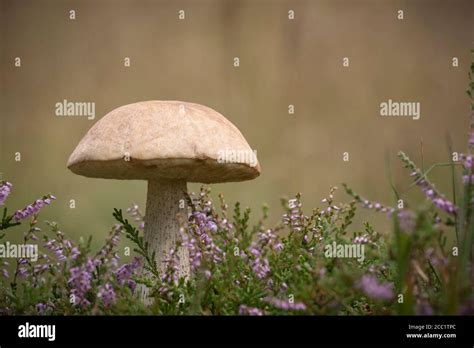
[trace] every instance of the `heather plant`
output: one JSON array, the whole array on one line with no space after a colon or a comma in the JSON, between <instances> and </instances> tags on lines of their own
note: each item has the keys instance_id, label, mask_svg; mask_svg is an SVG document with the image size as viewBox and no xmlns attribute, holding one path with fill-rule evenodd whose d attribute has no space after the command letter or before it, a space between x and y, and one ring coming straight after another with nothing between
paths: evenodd
<instances>
[{"instance_id":1,"label":"heather plant","mask_svg":"<svg viewBox=\"0 0 474 348\"><path fill-rule=\"evenodd\" d=\"M285 211L281 222L272 228L267 228L268 209L263 207L261 220L255 226L249 227L250 209L242 209L238 202L231 212L223 196L219 196L218 208L214 206L209 189L204 187L199 193L187 195L188 211L182 218L182 245L189 250L192 273L187 279L179 276L178 244L165 258L166 270L161 275L154 256L150 253L142 235L143 217L135 205L128 211L138 227L131 224L118 209L113 213L119 223L112 228L102 248L96 254L91 251L91 239L76 244L67 239L56 222L46 222L47 232L38 226L39 211L35 210L21 221L30 219L22 243L36 242L42 244L42 252L36 263L28 259L17 259L14 265L3 264L3 277L0 289L0 307L3 314L134 314L138 313L159 314L247 314L251 315L280 314L340 313L345 314L384 312L388 310L387 291L379 291L390 284L377 281L373 283L361 280L364 273L376 273L385 266L378 259L384 249L382 237L367 224L363 231L351 234L347 231L355 214L355 202L336 205L333 200L335 188L331 189L321 208L317 208L307 215L303 210L301 195L282 201ZM354 259L324 258L324 246L333 242L353 242L369 245L367 261L361 263ZM118 242L122 234L132 241L142 262L138 258L119 266ZM151 289L152 304L145 306L136 291L137 283L142 283ZM11 228L10 224L16 213L12 217L5 213L2 229ZM11 184L2 183L10 190ZM7 272L13 268L12 275Z\"/></svg>"},{"instance_id":2,"label":"heather plant","mask_svg":"<svg viewBox=\"0 0 474 348\"><path fill-rule=\"evenodd\" d=\"M265 226L269 210L263 206L261 219L254 227L249 227L250 210L241 208L238 202L231 213L222 195L219 196L219 208L215 208L208 188L203 187L199 193L186 196L189 210L184 219L182 230L182 243L189 251L192 273L188 279L178 277L179 258L175 248L171 250L165 259L166 271L160 275L153 257L147 257L147 247L139 236L139 231L123 218L121 211L116 210L115 215L131 240L136 242L138 253L145 257L151 279L145 279L144 284L152 287L151 295L154 300L150 310L160 314L212 314L219 315L242 314L342 314L369 313L377 309L384 312L389 304L382 301L388 297L393 298L393 291L377 290L392 286L383 282L362 282L356 285L365 273L375 274L385 265L377 259L385 248L382 237L367 224L363 231L351 234L347 231L355 214L355 202L336 205L333 200L335 188L331 189L328 198L324 199L324 207L313 210L311 214L305 215L300 195L282 202L286 212L277 226L270 228ZM325 246L334 243L351 243L355 241L367 246L370 261L362 262L355 260L325 257ZM361 297L372 303L368 306L357 308L353 299Z\"/></svg>"},{"instance_id":3,"label":"heather plant","mask_svg":"<svg viewBox=\"0 0 474 348\"><path fill-rule=\"evenodd\" d=\"M18 210L12 215L8 215L6 206L4 209L2 223L0 229L4 230L25 223L29 219L22 241L22 245L42 244L43 249L36 262L26 258L17 258L12 266L3 260L1 271L2 279L0 289L0 312L5 315L18 314L89 314L114 313L123 307L139 313L141 302L130 303L136 284L132 278L133 272L140 267L138 259L120 266L117 248L121 232L121 226L115 226L110 232L103 247L94 255L91 251L91 238L77 244L66 238L56 222L45 221L49 231L45 234L38 221L40 209L45 205L49 205L56 198L52 195L47 195L22 209ZM3 205L12 188L12 183L0 182L1 197ZM6 233L2 233L0 239L4 238Z\"/></svg>"},{"instance_id":4,"label":"heather plant","mask_svg":"<svg viewBox=\"0 0 474 348\"><path fill-rule=\"evenodd\" d=\"M463 229L463 243L468 243L470 229L458 220L462 210L436 191L427 192L435 187L404 154L400 154L402 161L412 173L416 184L422 188L432 204L418 210L398 209L369 201L344 185L352 200L348 203L335 203L336 188L332 187L320 207L305 213L301 194L282 200L284 215L276 226L268 227L268 208L264 206L258 223L249 227L250 210L237 203L231 210L221 194L217 205L211 198L209 189L204 186L198 194L187 194L187 208L180 217L182 240L164 257L165 271L161 272L143 237L143 216L136 205L128 210L132 223L118 209L113 212L118 224L111 229L103 247L96 253L91 252L91 239L76 244L68 240L55 222L46 222L47 232L38 226L39 210L34 210L27 218L19 213L8 215L5 207L2 229L20 230L29 218L22 243L36 242L41 244L43 252L35 263L28 259L17 259L14 265L3 264L0 292L0 308L3 314L41 314L48 315L81 314L242 315L319 314L353 315L358 314L403 314L472 313L472 277L464 267L472 268L472 259L465 254L469 249L449 246L447 235L455 225ZM394 221L394 235L379 234L368 222L360 229L351 230L358 205L384 213ZM131 262L120 265L118 242L123 235L134 244L137 257ZM179 275L179 257L176 251L180 246L188 249L191 263L191 273L187 278ZM364 246L363 258L327 253L336 246ZM150 303L145 306L137 291L137 283L149 288ZM11 184L2 183L2 192L12 189ZM469 166L468 155L462 165ZM55 196L45 196L44 200L51 199Z\"/></svg>"}]
</instances>

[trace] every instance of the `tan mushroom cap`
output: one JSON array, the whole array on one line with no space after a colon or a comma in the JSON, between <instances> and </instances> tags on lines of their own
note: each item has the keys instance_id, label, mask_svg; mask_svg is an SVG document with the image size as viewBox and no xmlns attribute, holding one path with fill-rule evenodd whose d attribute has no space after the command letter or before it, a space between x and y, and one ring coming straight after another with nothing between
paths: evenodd
<instances>
[{"instance_id":1,"label":"tan mushroom cap","mask_svg":"<svg viewBox=\"0 0 474 348\"><path fill-rule=\"evenodd\" d=\"M88 177L122 179L161 179L184 180L188 182L213 183L250 180L260 175L260 166L257 159L249 145L238 129L221 114L210 108L198 104L176 101L145 101L119 107L106 115L95 124L87 133L70 156L67 166L74 173Z\"/></svg>"}]
</instances>

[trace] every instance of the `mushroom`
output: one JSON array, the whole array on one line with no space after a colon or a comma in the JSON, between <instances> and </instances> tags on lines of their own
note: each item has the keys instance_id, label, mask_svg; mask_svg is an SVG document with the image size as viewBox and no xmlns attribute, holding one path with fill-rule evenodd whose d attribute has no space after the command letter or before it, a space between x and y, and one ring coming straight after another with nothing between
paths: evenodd
<instances>
[{"instance_id":1,"label":"mushroom","mask_svg":"<svg viewBox=\"0 0 474 348\"><path fill-rule=\"evenodd\" d=\"M215 183L242 181L256 178L260 173L260 166L254 153L239 130L221 114L208 107L198 104L176 101L145 101L119 107L101 118L85 135L70 156L67 166L73 173L89 177L111 179L138 180L148 180L148 186L145 217L145 239L151 250L156 252L156 260L161 273L165 270L164 257L177 242L180 228L177 216L183 205L188 182ZM177 251L180 261L180 276L189 275L189 257L186 249L182 247Z\"/></svg>"}]
</instances>

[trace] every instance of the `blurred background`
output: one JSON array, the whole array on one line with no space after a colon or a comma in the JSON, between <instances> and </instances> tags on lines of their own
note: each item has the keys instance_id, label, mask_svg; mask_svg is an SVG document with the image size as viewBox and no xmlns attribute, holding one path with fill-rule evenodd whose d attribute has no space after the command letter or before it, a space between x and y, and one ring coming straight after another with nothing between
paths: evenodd
<instances>
[{"instance_id":1,"label":"blurred background","mask_svg":"<svg viewBox=\"0 0 474 348\"><path fill-rule=\"evenodd\" d=\"M32 0L17 1L1 0L1 78L0 171L5 179L13 183L13 191L7 202L10 209L19 209L49 191L59 198L53 205L43 209L41 220L56 220L64 232L76 238L93 235L95 243L101 243L113 224L112 208L126 208L135 202L144 210L147 182L94 179L74 175L65 167L68 157L87 130L101 117L118 106L144 100L180 100L204 104L220 112L238 127L258 155L263 174L254 181L212 185L213 194L223 193L230 204L238 201L254 210L256 220L263 202L270 206L270 222L277 222L281 215L280 198L302 192L307 213L326 196L331 185L340 186L335 201L349 201L340 184L346 181L358 192L371 199L392 205L393 197L389 184L389 167L396 187L412 205L424 199L416 190L406 191L410 181L396 154L401 149L420 163L422 142L425 166L449 160L446 138L451 137L454 151L466 150L469 102L465 93L473 38L474 8L472 0L436 1L364 0L264 1L171 0L167 1L123 0L106 1ZM421 119L380 117L379 105L388 99L421 103ZM64 100L75 102L96 102L96 118L55 116L55 104ZM390 230L385 216L363 212L356 221L358 225L369 219L381 233ZM442 191L451 192L450 169L435 169L431 177ZM7 231L9 240L16 240L24 226ZM75 10L76 20L69 20L69 10ZM185 20L178 20L179 10L185 10ZM124 57L130 57L131 67L124 67ZM452 67L453 56L459 59L459 67ZM397 19L399 9L404 10L404 20ZM21 67L15 67L15 57L21 57ZM343 67L343 57L349 57L349 67ZM15 152L21 152L21 162L15 162ZM349 162L343 162L343 152L349 152ZM191 184L190 191L198 191L200 184ZM287 19L289 10L294 10L294 20ZM75 210L69 207L70 198L76 201ZM234 57L239 57L240 67L234 67ZM294 114L287 113L289 104L294 105Z\"/></svg>"}]
</instances>

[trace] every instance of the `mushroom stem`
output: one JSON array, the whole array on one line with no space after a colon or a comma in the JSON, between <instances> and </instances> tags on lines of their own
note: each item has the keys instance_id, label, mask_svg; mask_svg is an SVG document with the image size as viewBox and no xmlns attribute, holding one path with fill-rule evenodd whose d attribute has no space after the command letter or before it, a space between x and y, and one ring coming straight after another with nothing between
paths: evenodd
<instances>
[{"instance_id":1,"label":"mushroom stem","mask_svg":"<svg viewBox=\"0 0 474 348\"><path fill-rule=\"evenodd\" d=\"M186 180L170 180L156 179L148 181L148 188L145 218L145 240L148 244L151 252L155 251L156 255L156 260L160 273L163 274L167 266L162 262L169 251L176 246L176 242L180 239L178 213L183 213L183 207L185 195L187 188ZM179 275L181 276L188 277L190 272L189 255L186 248L182 246L177 251L180 266Z\"/></svg>"}]
</instances>

